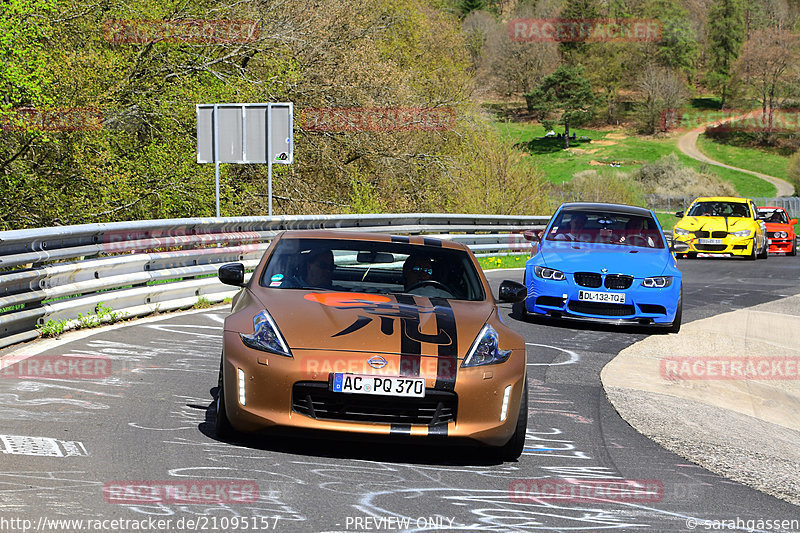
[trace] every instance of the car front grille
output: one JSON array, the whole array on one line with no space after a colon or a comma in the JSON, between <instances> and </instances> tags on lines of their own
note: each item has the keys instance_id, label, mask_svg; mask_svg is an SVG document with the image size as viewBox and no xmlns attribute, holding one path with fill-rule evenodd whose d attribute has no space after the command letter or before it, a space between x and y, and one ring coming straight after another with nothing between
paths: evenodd
<instances>
[{"instance_id":1,"label":"car front grille","mask_svg":"<svg viewBox=\"0 0 800 533\"><path fill-rule=\"evenodd\" d=\"M602 284L602 277L599 273L585 272L575 272L573 276L574 279L577 284L584 287L595 288L599 288Z\"/></svg>"},{"instance_id":2,"label":"car front grille","mask_svg":"<svg viewBox=\"0 0 800 533\"><path fill-rule=\"evenodd\" d=\"M625 304L615 304L600 302L592 302L570 301L568 306L571 311L587 314L610 316L627 316L635 314L634 306Z\"/></svg>"},{"instance_id":3,"label":"car front grille","mask_svg":"<svg viewBox=\"0 0 800 533\"><path fill-rule=\"evenodd\" d=\"M728 236L728 232L726 231L713 231L711 235L712 238L724 238Z\"/></svg>"},{"instance_id":4,"label":"car front grille","mask_svg":"<svg viewBox=\"0 0 800 533\"><path fill-rule=\"evenodd\" d=\"M696 237L701 238L706 238L710 236L710 233L711 232L699 230L701 231L695 231L694 233Z\"/></svg>"},{"instance_id":5,"label":"car front grille","mask_svg":"<svg viewBox=\"0 0 800 533\"><path fill-rule=\"evenodd\" d=\"M722 244L720 245L716 244L710 245L712 244L695 244L695 248L700 251L711 251L709 252L718 251L722 251L726 249L727 245Z\"/></svg>"},{"instance_id":6,"label":"car front grille","mask_svg":"<svg viewBox=\"0 0 800 533\"><path fill-rule=\"evenodd\" d=\"M604 284L606 288L611 289L621 290L628 289L632 284L634 277L626 275L622 275L610 274L605 277Z\"/></svg>"},{"instance_id":7,"label":"car front grille","mask_svg":"<svg viewBox=\"0 0 800 533\"><path fill-rule=\"evenodd\" d=\"M456 421L457 409L457 396L454 392L426 389L424 398L405 398L386 396L337 393L329 390L327 382L299 382L294 384L292 392L292 411L317 419L390 424L405 423L403 424L432 425L445 424Z\"/></svg>"}]
</instances>

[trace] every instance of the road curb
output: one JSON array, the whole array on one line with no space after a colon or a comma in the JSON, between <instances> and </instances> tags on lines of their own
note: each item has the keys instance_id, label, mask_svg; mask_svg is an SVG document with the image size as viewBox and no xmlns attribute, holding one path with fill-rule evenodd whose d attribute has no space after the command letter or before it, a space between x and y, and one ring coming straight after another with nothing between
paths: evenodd
<instances>
[{"instance_id":1,"label":"road curb","mask_svg":"<svg viewBox=\"0 0 800 533\"><path fill-rule=\"evenodd\" d=\"M666 448L719 474L800 506L800 450L795 444L800 441L800 382L796 370L780 376L786 368L778 364L754 380L746 373L728 371L723 377L718 364L713 367L707 362L722 357L731 365L740 363L744 369L768 358L800 358L800 347L796 340L800 325L800 294L779 300L685 324L678 335L651 336L623 350L602 369L601 378L607 397L623 419L638 431ZM694 373L674 373L674 368L695 369ZM681 367L666 361L687 363ZM711 377L704 373L714 367ZM699 367L688 364L701 361Z\"/></svg>"}]
</instances>

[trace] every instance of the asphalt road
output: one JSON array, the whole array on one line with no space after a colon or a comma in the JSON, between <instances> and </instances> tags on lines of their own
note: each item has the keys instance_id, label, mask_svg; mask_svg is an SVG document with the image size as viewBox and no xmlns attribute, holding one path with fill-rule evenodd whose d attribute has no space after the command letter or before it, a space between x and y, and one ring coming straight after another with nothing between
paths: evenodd
<instances>
[{"instance_id":1,"label":"asphalt road","mask_svg":"<svg viewBox=\"0 0 800 533\"><path fill-rule=\"evenodd\" d=\"M799 508L717 476L665 450L631 429L607 402L598 377L603 366L623 348L651 333L647 330L521 322L506 304L503 316L527 338L530 398L527 446L519 462L498 464L476 451L380 442L336 442L319 438L275 437L226 442L215 439L213 398L216 388L224 309L216 308L103 331L62 345L45 353L105 356L111 361L111 374L105 379L41 380L9 375L0 380L0 531L74 531L87 530L212 531L216 530L255 531L595 531L599 530L675 532L706 529L690 520L739 520L742 526L727 531L798 531L755 521L800 519ZM771 257L768 261L690 260L679 263L684 273L684 322L800 293L800 257ZM532 499L509 489L569 477L581 483L611 479L638 489L635 498ZM212 481L224 487L219 503L148 502L145 492L121 492L119 488L133 481L185 483L183 490L202 490ZM522 279L521 270L491 272L489 276L495 289L502 279ZM233 501L237 482L242 495L255 486L259 497ZM81 524L57 523L53 520L84 520Z\"/></svg>"}]
</instances>

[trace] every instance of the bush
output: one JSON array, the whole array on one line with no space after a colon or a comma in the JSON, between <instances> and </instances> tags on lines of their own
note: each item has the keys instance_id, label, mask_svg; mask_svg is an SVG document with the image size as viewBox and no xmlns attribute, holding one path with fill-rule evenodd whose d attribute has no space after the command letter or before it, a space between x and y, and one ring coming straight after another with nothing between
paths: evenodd
<instances>
[{"instance_id":1,"label":"bush","mask_svg":"<svg viewBox=\"0 0 800 533\"><path fill-rule=\"evenodd\" d=\"M570 181L563 184L560 188L562 201L578 201L601 202L646 206L641 186L626 174L619 171L609 175L590 169L576 173Z\"/></svg>"},{"instance_id":2,"label":"bush","mask_svg":"<svg viewBox=\"0 0 800 533\"><path fill-rule=\"evenodd\" d=\"M675 154L669 154L653 162L647 163L633 173L632 177L641 187L644 194L652 194L660 196L736 196L737 192L733 185L710 174L685 166L680 162Z\"/></svg>"}]
</instances>

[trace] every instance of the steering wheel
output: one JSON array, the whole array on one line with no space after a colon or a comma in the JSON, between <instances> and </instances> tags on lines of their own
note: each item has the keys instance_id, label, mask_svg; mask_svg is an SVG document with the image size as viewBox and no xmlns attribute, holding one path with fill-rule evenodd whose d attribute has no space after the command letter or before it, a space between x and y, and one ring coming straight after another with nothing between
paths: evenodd
<instances>
[{"instance_id":1,"label":"steering wheel","mask_svg":"<svg viewBox=\"0 0 800 533\"><path fill-rule=\"evenodd\" d=\"M626 240L629 245L636 246L640 246L649 247L650 245L647 237L638 234L626 235Z\"/></svg>"},{"instance_id":2,"label":"steering wheel","mask_svg":"<svg viewBox=\"0 0 800 533\"><path fill-rule=\"evenodd\" d=\"M430 279L428 280L422 280L414 284L406 289L406 292L410 292L418 288L429 286L436 288L448 293L452 296L453 292L444 284L440 282L435 280Z\"/></svg>"}]
</instances>

